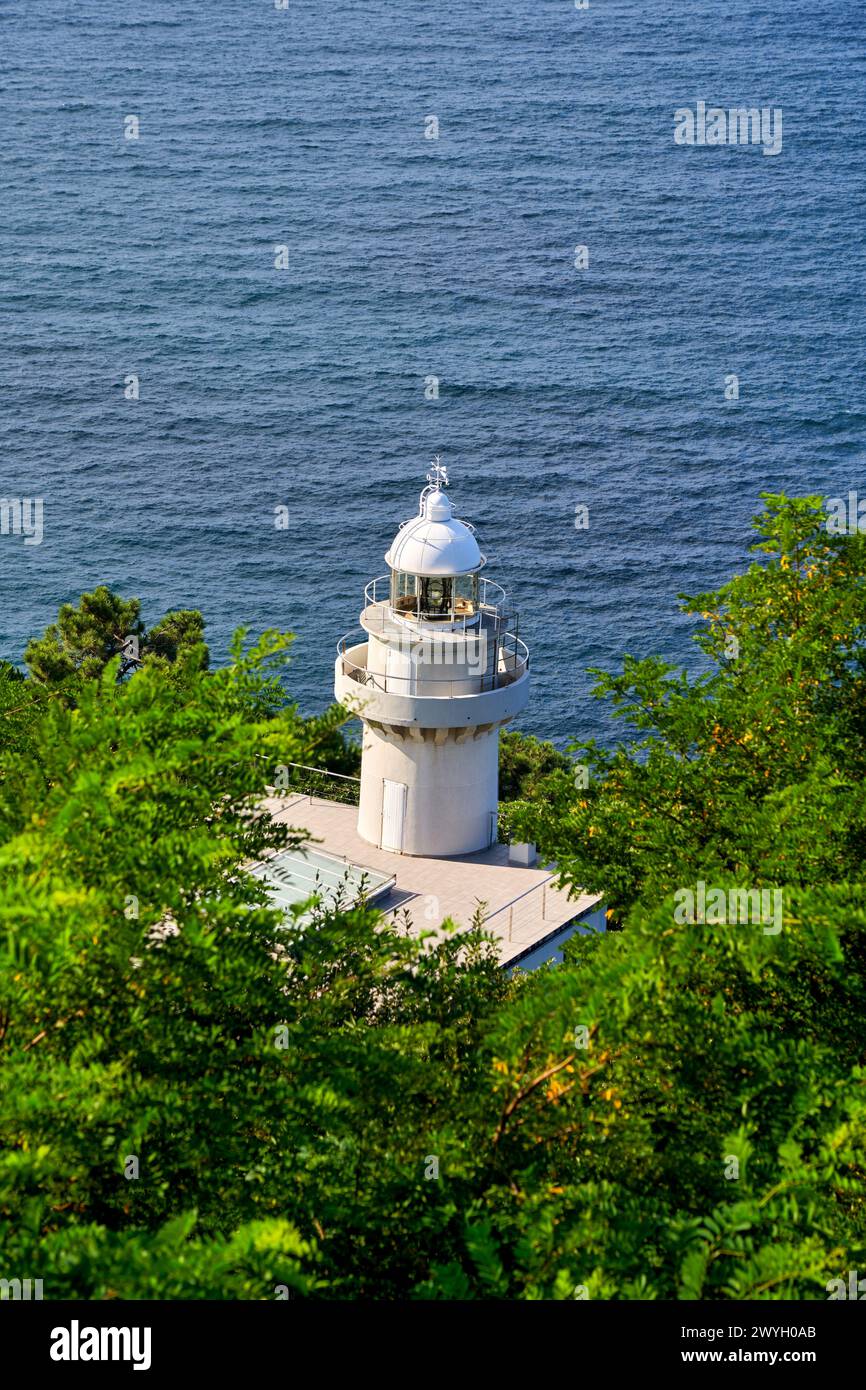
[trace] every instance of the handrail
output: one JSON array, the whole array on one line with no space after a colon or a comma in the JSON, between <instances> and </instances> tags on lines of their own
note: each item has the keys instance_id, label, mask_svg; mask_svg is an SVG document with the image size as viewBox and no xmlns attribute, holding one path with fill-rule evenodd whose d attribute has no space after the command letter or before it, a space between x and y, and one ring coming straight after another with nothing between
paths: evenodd
<instances>
[{"instance_id":1,"label":"handrail","mask_svg":"<svg viewBox=\"0 0 866 1390\"><path fill-rule=\"evenodd\" d=\"M308 765L299 764L292 762L288 762L281 765L287 767L291 767L324 775L331 777L338 778L342 780L355 782L360 784L360 778L347 774L340 774L329 769L319 768Z\"/></svg>"},{"instance_id":2,"label":"handrail","mask_svg":"<svg viewBox=\"0 0 866 1390\"><path fill-rule=\"evenodd\" d=\"M539 920L543 926L547 918L547 904L548 892L556 892L556 873L551 873L548 877L530 887L511 902L489 914L483 918L482 924L485 929L498 918L507 912L507 942L514 942L515 928L518 933L530 925L534 926ZM541 895L540 912L536 905L536 895ZM529 902L532 897L535 901Z\"/></svg>"},{"instance_id":3,"label":"handrail","mask_svg":"<svg viewBox=\"0 0 866 1390\"><path fill-rule=\"evenodd\" d=\"M507 632L500 639L503 644L507 641L513 642L513 649L506 652L504 647L500 648L503 655L512 657L521 667L529 664L529 651L526 643L515 634ZM365 646L366 642L355 642L351 640L360 635L367 636L365 628L357 628L349 631L340 638L337 644L337 653L345 658L350 645ZM424 676L425 681L435 679L464 680L472 677L471 672L457 676L437 678ZM430 638L419 637L413 646L436 645ZM387 675L388 680L401 678L388 673L373 673ZM356 663L348 662L357 669L368 669L356 665Z\"/></svg>"},{"instance_id":4,"label":"handrail","mask_svg":"<svg viewBox=\"0 0 866 1390\"><path fill-rule=\"evenodd\" d=\"M365 588L365 593L375 589L378 584L387 584L388 588L388 595L390 599L390 589L391 575L390 572L386 574L378 576L368 582ZM486 576L479 576L479 586L483 586L485 589L493 589L498 591L503 597L507 597L506 590L499 584Z\"/></svg>"},{"instance_id":5,"label":"handrail","mask_svg":"<svg viewBox=\"0 0 866 1390\"><path fill-rule=\"evenodd\" d=\"M460 686L457 694L468 695L500 688L512 684L524 674L529 666L529 652L526 644L513 633L505 633L499 651L506 664L489 673L479 674L468 670L457 675L443 676L427 675L427 669L416 667L413 673L404 676L370 671L367 666L351 659L348 653L351 647L367 645L353 640L360 633L366 634L363 629L357 629L344 635L337 644L337 652L342 662L344 674L361 684L373 687L385 693L401 693L394 688L404 685L412 687L409 693L418 694L417 687L419 683L424 687L434 684L451 687ZM467 690L467 686L477 683L479 688ZM510 641L513 645L508 649L504 644ZM437 692L429 698L441 698ZM425 698L422 690L420 697Z\"/></svg>"},{"instance_id":6,"label":"handrail","mask_svg":"<svg viewBox=\"0 0 866 1390\"><path fill-rule=\"evenodd\" d=\"M552 872L549 876L540 882L532 884L529 888L512 900L493 912L488 914L483 920L486 922L506 911L512 910L516 904L531 895L537 893L554 882L556 878L556 874Z\"/></svg>"},{"instance_id":7,"label":"handrail","mask_svg":"<svg viewBox=\"0 0 866 1390\"><path fill-rule=\"evenodd\" d=\"M360 788L361 779L352 775L339 773L326 769L290 762L280 763L268 755L261 754L256 756L267 761L275 768L289 768L309 773L320 779L334 779L346 784L354 783L356 788ZM321 795L327 789L327 781L323 785L321 781L317 784L308 777L291 786L284 787L275 783L268 784L280 791L291 791L311 799L317 794ZM347 786L329 789L336 794L352 795L354 789ZM327 796L322 795L321 799L328 800ZM354 795L360 794L355 790Z\"/></svg>"},{"instance_id":8,"label":"handrail","mask_svg":"<svg viewBox=\"0 0 866 1390\"><path fill-rule=\"evenodd\" d=\"M485 576L479 576L479 597L476 612L488 612L499 616L508 609L508 594L502 586ZM390 608L391 588L391 573L371 579L364 588L365 606L383 604ZM386 597L379 596L378 588L381 584L386 586ZM492 593L498 594L499 598L491 597Z\"/></svg>"},{"instance_id":9,"label":"handrail","mask_svg":"<svg viewBox=\"0 0 866 1390\"><path fill-rule=\"evenodd\" d=\"M257 754L253 756L261 760L267 761L271 766L282 766L288 768L295 768L342 780L360 783L361 779L349 774L341 774L329 769L300 764L290 761L283 763L275 762L273 756L268 754Z\"/></svg>"}]
</instances>

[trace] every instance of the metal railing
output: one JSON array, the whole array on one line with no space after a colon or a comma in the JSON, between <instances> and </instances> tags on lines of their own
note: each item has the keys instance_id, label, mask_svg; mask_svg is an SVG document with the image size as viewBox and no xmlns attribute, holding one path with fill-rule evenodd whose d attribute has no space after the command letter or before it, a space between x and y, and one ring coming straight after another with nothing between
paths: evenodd
<instances>
[{"instance_id":1,"label":"metal railing","mask_svg":"<svg viewBox=\"0 0 866 1390\"><path fill-rule=\"evenodd\" d=\"M359 634L367 635L365 629L356 629L341 638L338 644L338 653L342 660L342 673L362 686L386 693L436 698L445 698L482 693L510 685L524 675L529 666L529 652L526 644L513 633L506 633L499 640L495 669L491 672L473 672L469 665L461 674L448 677L427 674L441 662L417 663L408 675L394 675L370 671L365 662L351 658L350 649L367 644L357 640ZM437 687L434 691L429 690L430 685Z\"/></svg>"},{"instance_id":2,"label":"metal railing","mask_svg":"<svg viewBox=\"0 0 866 1390\"><path fill-rule=\"evenodd\" d=\"M555 887L554 876L540 884L534 885L524 893L510 903L488 915L483 920L484 929L489 928L491 923L495 923L494 929L497 933L502 932L509 943L513 942L515 933L536 928L546 920L548 892Z\"/></svg>"},{"instance_id":3,"label":"metal railing","mask_svg":"<svg viewBox=\"0 0 866 1390\"><path fill-rule=\"evenodd\" d=\"M276 790L298 792L312 800L316 797L346 804L357 805L359 801L361 778L291 762L283 763L273 762L274 771L279 773L278 779L273 785ZM284 778L278 771L285 768L287 774Z\"/></svg>"},{"instance_id":4,"label":"metal railing","mask_svg":"<svg viewBox=\"0 0 866 1390\"><path fill-rule=\"evenodd\" d=\"M402 611L391 606L391 574L386 574L369 581L365 588L365 610L381 606L384 611L379 621L383 624L389 621L398 623L401 619L411 621L428 621L452 631L464 631L470 626L474 626L479 616L485 617L498 626L503 626L517 616L506 592L502 586L484 577L479 577L478 605L471 605L471 611L455 612L448 619L421 614L419 610ZM468 605L472 601L464 600Z\"/></svg>"}]
</instances>

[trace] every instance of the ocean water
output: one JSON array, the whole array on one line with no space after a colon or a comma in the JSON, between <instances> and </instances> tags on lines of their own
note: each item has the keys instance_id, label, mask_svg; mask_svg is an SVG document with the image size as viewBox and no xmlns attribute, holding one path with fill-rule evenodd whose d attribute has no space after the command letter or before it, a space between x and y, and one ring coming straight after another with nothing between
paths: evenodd
<instances>
[{"instance_id":1,"label":"ocean water","mask_svg":"<svg viewBox=\"0 0 866 1390\"><path fill-rule=\"evenodd\" d=\"M356 623L366 579L378 574L397 523L412 514L432 454L449 465L455 509L477 525L492 576L516 595L534 669L534 697L521 727L556 740L611 733L606 713L588 697L587 666L617 666L624 651L694 661L676 593L710 588L744 563L760 491L863 493L866 12L861 0L676 0L594 0L582 11L570 0L287 0L112 0L3 0L0 10L2 152L0 496L44 498L43 544L0 536L0 654L14 661L64 602L103 581L142 600L148 621L177 606L202 608L217 661L236 626L288 628L298 634L290 688L309 713L330 701L336 640ZM782 108L783 145L775 157L756 146L688 147L674 144L674 109L707 105ZM739 377L739 401L724 399L728 375ZM575 507L589 507L589 529L575 529ZM589 266L575 268L575 246L588 246ZM287 529L275 529L276 506L289 507ZM439 377L439 399L424 398L429 376ZM124 396L129 377L139 378L139 399Z\"/></svg>"}]
</instances>

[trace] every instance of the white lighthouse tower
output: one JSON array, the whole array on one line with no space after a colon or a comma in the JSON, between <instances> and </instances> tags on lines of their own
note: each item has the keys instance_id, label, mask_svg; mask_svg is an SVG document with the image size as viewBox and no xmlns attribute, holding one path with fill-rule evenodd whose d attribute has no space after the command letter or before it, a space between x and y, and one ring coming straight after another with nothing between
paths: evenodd
<instances>
[{"instance_id":1,"label":"white lighthouse tower","mask_svg":"<svg viewBox=\"0 0 866 1390\"><path fill-rule=\"evenodd\" d=\"M356 711L364 723L358 834L381 849L423 856L459 856L487 848L496 841L499 730L525 707L529 691L529 655L517 632L517 616L501 587L480 575L485 562L471 525L455 518L443 487L449 485L446 472L437 457L421 495L418 514L402 525L385 557L390 573L367 584L360 631L342 638L335 670L335 694L340 703Z\"/></svg>"}]
</instances>

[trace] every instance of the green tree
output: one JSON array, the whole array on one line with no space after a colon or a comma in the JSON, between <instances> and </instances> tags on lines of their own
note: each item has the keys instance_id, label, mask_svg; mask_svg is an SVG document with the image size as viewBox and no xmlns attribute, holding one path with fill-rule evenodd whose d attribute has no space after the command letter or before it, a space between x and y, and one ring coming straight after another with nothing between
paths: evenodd
<instances>
[{"instance_id":1,"label":"green tree","mask_svg":"<svg viewBox=\"0 0 866 1390\"><path fill-rule=\"evenodd\" d=\"M168 614L148 632L140 616L141 605L138 599L125 600L103 585L83 595L78 605L61 605L57 621L49 626L42 637L31 641L25 651L25 659L34 681L52 685L69 685L75 678L96 679L116 656L121 658L117 674L122 677L146 664L158 662L165 670L184 656L188 668L191 659L202 670L208 666L208 651L203 639L204 623L201 614L192 610L178 610Z\"/></svg>"},{"instance_id":2,"label":"green tree","mask_svg":"<svg viewBox=\"0 0 866 1390\"><path fill-rule=\"evenodd\" d=\"M683 599L683 610L700 618L695 639L709 668L694 679L657 658L625 658L622 674L597 673L596 696L612 703L616 715L631 727L632 740L608 751L592 740L571 749L590 770L589 786L582 790L565 771L547 783L545 803L525 803L517 818L522 830L558 862L566 881L602 891L620 921L639 899L651 904L694 877L696 866L709 876L737 876L751 884L818 883L859 876L866 846L864 731L866 727L866 537L828 535L820 498L788 499L766 494L765 511L755 520L760 539L754 549L765 558L715 592Z\"/></svg>"},{"instance_id":3,"label":"green tree","mask_svg":"<svg viewBox=\"0 0 866 1390\"><path fill-rule=\"evenodd\" d=\"M512 730L503 730L500 736L499 785L500 801L506 803L521 800L543 801L545 794L548 776L555 771L568 771L571 766L570 759L550 742Z\"/></svg>"},{"instance_id":4,"label":"green tree","mask_svg":"<svg viewBox=\"0 0 866 1390\"><path fill-rule=\"evenodd\" d=\"M183 683L168 682L156 666L118 684L117 659L78 690L76 707L50 700L38 728L33 757L19 757L5 788L17 827L0 850L0 924L5 962L0 984L3 1086L0 1107L0 1194L6 1267L33 1269L54 1296L273 1296L276 1285L310 1291L321 1283L317 1242L330 1241L329 1288L352 1288L352 1270L366 1263L347 1217L369 1210L369 1249L394 1243L371 1174L399 1115L390 1167L405 1186L422 1169L418 1121L453 1084L477 1031L474 978L500 995L506 982L484 947L475 948L476 964L458 966L448 945L428 957L417 943L381 931L377 916L363 908L317 919L287 936L259 887L239 866L299 840L298 834L258 811L271 758L312 759L311 728L327 735L328 720L301 721L290 706L275 716L268 706L289 639L268 635L246 654L236 641L230 666L207 674L193 664ZM407 1238L373 1285L395 1289L425 1269ZM450 1060L430 1075L427 1055L430 1045ZM457 1025L447 1021L454 999L463 1001ZM430 1010L446 1029L437 1039Z\"/></svg>"}]
</instances>

